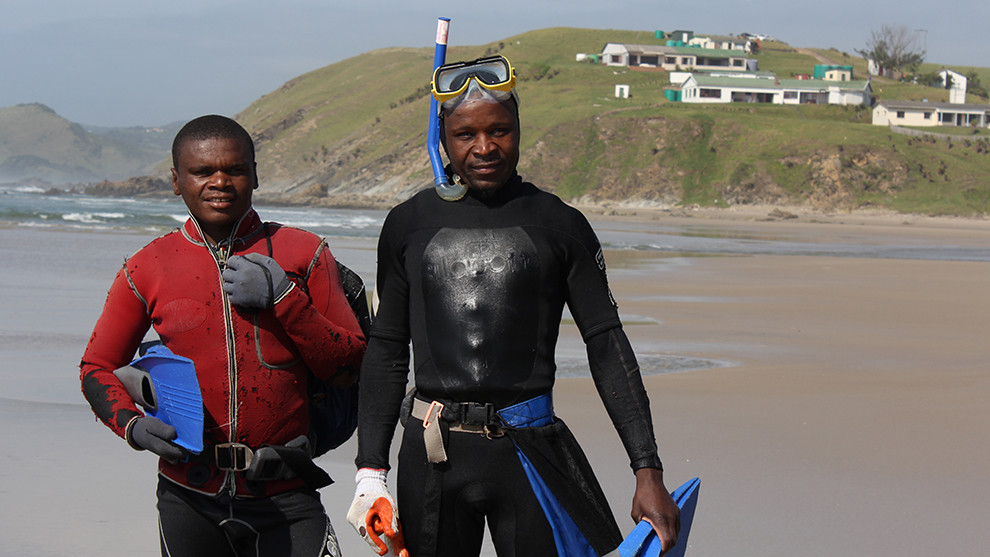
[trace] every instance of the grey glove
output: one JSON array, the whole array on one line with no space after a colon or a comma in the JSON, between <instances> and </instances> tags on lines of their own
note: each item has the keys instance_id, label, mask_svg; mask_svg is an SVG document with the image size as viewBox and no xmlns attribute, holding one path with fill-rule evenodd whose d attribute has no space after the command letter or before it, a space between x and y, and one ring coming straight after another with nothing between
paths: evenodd
<instances>
[{"instance_id":1,"label":"grey glove","mask_svg":"<svg viewBox=\"0 0 990 557\"><path fill-rule=\"evenodd\" d=\"M127 433L127 440L131 446L137 449L146 449L174 464L187 456L187 452L177 445L170 442L178 437L175 428L154 417L144 416L135 419Z\"/></svg>"},{"instance_id":2,"label":"grey glove","mask_svg":"<svg viewBox=\"0 0 990 557\"><path fill-rule=\"evenodd\" d=\"M228 259L226 268L222 272L223 288L232 304L247 308L268 309L273 307L275 302L288 291L292 284L280 266L270 257L256 253L251 253L244 256L233 255Z\"/></svg>"}]
</instances>

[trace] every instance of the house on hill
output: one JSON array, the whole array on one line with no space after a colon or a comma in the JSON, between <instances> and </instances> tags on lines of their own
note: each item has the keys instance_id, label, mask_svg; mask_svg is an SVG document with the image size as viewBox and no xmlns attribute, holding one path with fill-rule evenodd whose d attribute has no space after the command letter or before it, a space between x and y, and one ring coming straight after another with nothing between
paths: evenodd
<instances>
[{"instance_id":1,"label":"house on hill","mask_svg":"<svg viewBox=\"0 0 990 557\"><path fill-rule=\"evenodd\" d=\"M703 49L720 50L731 50L748 51L749 40L736 37L717 35L710 36L696 36L687 41L688 46L696 46Z\"/></svg>"},{"instance_id":2,"label":"house on hill","mask_svg":"<svg viewBox=\"0 0 990 557\"><path fill-rule=\"evenodd\" d=\"M817 64L814 68L813 78L828 81L852 81L853 77L853 67L850 65Z\"/></svg>"},{"instance_id":3,"label":"house on hill","mask_svg":"<svg viewBox=\"0 0 990 557\"><path fill-rule=\"evenodd\" d=\"M759 72L748 72L727 70L723 71L714 70L703 73L705 75L716 78L756 79L765 79L773 81L777 80L777 76L772 72L767 71ZM683 86L684 83L695 74L695 72L685 71L672 71L669 76L669 80L672 86Z\"/></svg>"},{"instance_id":4,"label":"house on hill","mask_svg":"<svg viewBox=\"0 0 990 557\"><path fill-rule=\"evenodd\" d=\"M665 57L663 68L669 71L679 68L701 70L723 70L730 69L744 71L757 71L757 60L748 58L744 52L736 51L687 47L672 47L674 52Z\"/></svg>"},{"instance_id":5,"label":"house on hill","mask_svg":"<svg viewBox=\"0 0 990 557\"><path fill-rule=\"evenodd\" d=\"M895 126L915 126L920 127L933 126L966 126L986 128L990 126L990 105L915 101L882 100L873 109L872 121L873 125Z\"/></svg>"},{"instance_id":6,"label":"house on hill","mask_svg":"<svg viewBox=\"0 0 990 557\"><path fill-rule=\"evenodd\" d=\"M684 69L703 70L757 70L757 60L748 58L743 51L707 49L694 47L609 43L603 49L601 55L603 63L610 66L628 67L632 69L661 69L669 71Z\"/></svg>"},{"instance_id":7,"label":"house on hill","mask_svg":"<svg viewBox=\"0 0 990 557\"><path fill-rule=\"evenodd\" d=\"M670 48L658 45L650 45L607 43L601 53L601 59L604 64L610 66L627 67L660 68L663 60Z\"/></svg>"},{"instance_id":8,"label":"house on hill","mask_svg":"<svg viewBox=\"0 0 990 557\"><path fill-rule=\"evenodd\" d=\"M819 79L800 80L796 79L781 79L765 74L740 73L733 76L728 75L693 73L682 83L680 91L680 101L690 103L730 103L735 102L781 104L814 104L859 105L869 106L872 102L872 88L869 81L857 81L831 82Z\"/></svg>"},{"instance_id":9,"label":"house on hill","mask_svg":"<svg viewBox=\"0 0 990 557\"><path fill-rule=\"evenodd\" d=\"M666 38L670 40L676 41L680 41L686 44L695 36L693 31L687 30L676 30L666 34Z\"/></svg>"},{"instance_id":10,"label":"house on hill","mask_svg":"<svg viewBox=\"0 0 990 557\"><path fill-rule=\"evenodd\" d=\"M937 73L941 78L944 85L949 91L949 102L956 104L964 104L968 85L968 78L964 75L946 68Z\"/></svg>"}]
</instances>

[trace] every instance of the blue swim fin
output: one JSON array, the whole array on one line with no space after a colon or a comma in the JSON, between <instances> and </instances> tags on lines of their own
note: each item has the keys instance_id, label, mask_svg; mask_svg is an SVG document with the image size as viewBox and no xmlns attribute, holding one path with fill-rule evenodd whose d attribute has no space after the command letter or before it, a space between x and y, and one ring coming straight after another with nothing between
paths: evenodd
<instances>
[{"instance_id":1,"label":"blue swim fin","mask_svg":"<svg viewBox=\"0 0 990 557\"><path fill-rule=\"evenodd\" d=\"M671 494L675 502L681 510L680 518L681 526L676 546L664 557L682 557L685 553L689 535L697 504L700 485L700 478L693 478L678 488ZM644 520L639 523L616 550L619 557L658 557L662 549L662 545L650 523Z\"/></svg>"},{"instance_id":2,"label":"blue swim fin","mask_svg":"<svg viewBox=\"0 0 990 557\"><path fill-rule=\"evenodd\" d=\"M195 454L202 453L203 447L204 415L202 397L193 361L174 354L161 343L149 347L145 354L131 362L131 366L144 370L150 375L157 408L146 408L147 415L157 418L174 427L178 435L175 443Z\"/></svg>"}]
</instances>

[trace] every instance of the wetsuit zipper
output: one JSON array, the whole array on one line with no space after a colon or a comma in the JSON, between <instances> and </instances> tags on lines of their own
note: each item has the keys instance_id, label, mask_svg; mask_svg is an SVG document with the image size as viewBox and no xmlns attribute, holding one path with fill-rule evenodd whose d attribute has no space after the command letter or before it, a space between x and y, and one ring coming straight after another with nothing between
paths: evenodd
<instances>
[{"instance_id":1,"label":"wetsuit zipper","mask_svg":"<svg viewBox=\"0 0 990 557\"><path fill-rule=\"evenodd\" d=\"M226 293L222 287L223 282L222 273L226 266L237 227L231 232L231 236L214 247L206 238L197 222L193 219L208 250L211 254L217 266L217 276L219 283L219 289L222 296L226 347L228 367L228 378L229 388L228 421L229 425L228 442L236 442L237 434L237 413L236 362L234 351L234 341L232 327L231 305ZM223 483L231 498L236 494L236 474L226 470Z\"/></svg>"},{"instance_id":2,"label":"wetsuit zipper","mask_svg":"<svg viewBox=\"0 0 990 557\"><path fill-rule=\"evenodd\" d=\"M229 242L227 246L219 246L218 250L214 252L218 266L218 276L221 282L221 289L223 300L224 320L228 365L229 401L228 413L229 421L229 433L228 442L234 443L237 439L237 407L238 403L237 394L237 383L236 362L232 324L231 305L227 295L222 286L222 272L226 266L227 259L230 255L231 245ZM228 471L225 477L225 482L230 496L233 497L236 493L236 473Z\"/></svg>"},{"instance_id":3,"label":"wetsuit zipper","mask_svg":"<svg viewBox=\"0 0 990 557\"><path fill-rule=\"evenodd\" d=\"M227 239L219 242L216 247L211 245L195 217L190 213L192 219L203 242L212 255L217 265L218 277L223 303L224 321L228 366L229 398L228 414L229 420L229 429L228 442L235 443L237 438L237 407L238 403L237 390L237 373L235 351L235 341L232 322L231 305L227 295L222 286L223 282L222 273L226 266L227 261L232 252L235 239L243 221L252 212L248 210L236 221ZM224 481L231 499L236 495L236 472L226 471Z\"/></svg>"}]
</instances>

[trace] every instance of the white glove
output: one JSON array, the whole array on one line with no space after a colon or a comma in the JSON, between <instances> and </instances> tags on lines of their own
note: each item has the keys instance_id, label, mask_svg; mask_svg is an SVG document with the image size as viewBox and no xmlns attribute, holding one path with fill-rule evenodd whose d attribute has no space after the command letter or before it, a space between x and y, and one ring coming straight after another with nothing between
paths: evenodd
<instances>
[{"instance_id":1,"label":"white glove","mask_svg":"<svg viewBox=\"0 0 990 557\"><path fill-rule=\"evenodd\" d=\"M347 513L347 520L362 538L381 556L410 557L406 548L396 505L386 486L387 470L360 468L355 475L356 487L355 497Z\"/></svg>"}]
</instances>

